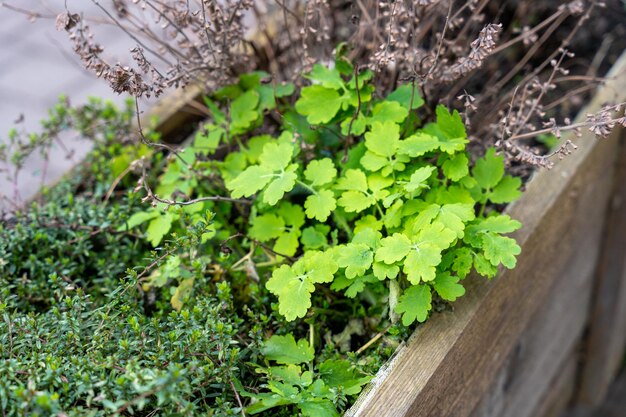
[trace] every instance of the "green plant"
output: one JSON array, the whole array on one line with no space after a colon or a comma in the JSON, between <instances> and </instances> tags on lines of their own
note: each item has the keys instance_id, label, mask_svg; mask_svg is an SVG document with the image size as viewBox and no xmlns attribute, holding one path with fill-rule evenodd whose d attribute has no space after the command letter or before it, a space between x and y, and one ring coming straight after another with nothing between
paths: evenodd
<instances>
[{"instance_id":1,"label":"green plant","mask_svg":"<svg viewBox=\"0 0 626 417\"><path fill-rule=\"evenodd\" d=\"M267 386L270 392L256 393L251 393L240 387L240 391L246 396L258 401L246 409L249 413L256 414L279 406L296 405L303 416L316 417L327 417L338 416L336 404L346 405L347 400L346 396L358 394L362 388L370 379L352 367L348 361L329 359L314 367L315 351L306 340L302 339L296 342L292 334L282 336L272 336L263 346L261 351L267 361L276 362L277 365L259 369L260 372L267 374L268 381ZM303 364L308 364L308 371Z\"/></svg>"},{"instance_id":2,"label":"green plant","mask_svg":"<svg viewBox=\"0 0 626 417\"><path fill-rule=\"evenodd\" d=\"M512 269L520 249L513 239L504 236L520 227L519 223L486 207L510 202L520 196L521 180L505 174L504 158L491 149L470 168L465 127L458 113L438 105L435 120L423 124L415 111L424 103L411 85L402 86L383 99L375 99L373 89L367 82L372 74L368 71L358 74L340 55L334 70L316 64L308 77L314 84L303 88L293 110L286 102L276 108L284 115L279 126L263 124L262 113L275 108L274 99L259 100L262 74L256 73L245 77L235 86L227 87L208 100L215 119L181 156L213 153L219 148L228 150L222 160L187 158L186 164L177 158L166 169L167 181L166 199L177 189L186 195L196 192L199 200L228 190L234 202L205 201L205 208L240 204L252 196L252 207L234 220L221 222L218 231L248 237L249 261L257 262L255 246L269 247L274 254L269 261L272 273L265 286L278 297L279 312L289 320L305 317L311 306L311 296L319 285L330 284L330 289L354 297L369 286L386 283L389 288L390 315L401 314L403 325L425 320L431 308L432 293L450 302L465 293L461 281L473 268L481 275L493 278L499 264ZM168 226L176 215L153 211L148 233L154 244L167 232ZM186 179L213 178L203 194L195 183L170 181L169 172L190 172ZM231 102L227 116L213 102L227 97ZM162 180L156 191L164 191ZM253 132L264 129L261 136Z\"/></svg>"}]
</instances>

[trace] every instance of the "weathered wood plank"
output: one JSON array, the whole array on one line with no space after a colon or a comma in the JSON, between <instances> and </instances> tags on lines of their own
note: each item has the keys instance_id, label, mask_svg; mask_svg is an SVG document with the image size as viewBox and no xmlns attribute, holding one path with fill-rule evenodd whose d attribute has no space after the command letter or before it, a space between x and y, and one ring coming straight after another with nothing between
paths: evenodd
<instances>
[{"instance_id":1,"label":"weathered wood plank","mask_svg":"<svg viewBox=\"0 0 626 417\"><path fill-rule=\"evenodd\" d=\"M588 314L595 268L595 260L599 252L600 233L603 225L603 208L591 196L580 200L580 205L576 207L575 219L587 216L567 238L574 242L571 250L555 256L563 256L566 260L560 272L554 277L555 281L510 352L481 402L471 414L472 417L533 417L538 415L537 409L544 393L550 389L550 384L573 351L582 336ZM610 177L598 179L594 186L603 190L597 190L598 198L606 200L611 187Z\"/></svg>"},{"instance_id":2,"label":"weathered wood plank","mask_svg":"<svg viewBox=\"0 0 626 417\"><path fill-rule=\"evenodd\" d=\"M607 220L604 231L604 243L597 270L596 286L591 314L580 388L577 401L592 406L602 403L610 384L617 374L623 361L626 344L626 145L622 143L612 196L607 215ZM626 140L626 136L622 136L622 141Z\"/></svg>"},{"instance_id":3,"label":"weathered wood plank","mask_svg":"<svg viewBox=\"0 0 626 417\"><path fill-rule=\"evenodd\" d=\"M626 372L622 372L613 382L610 387L607 395L603 403L595 407L581 404L563 413L560 417L624 417L626 414Z\"/></svg>"},{"instance_id":4,"label":"weathered wood plank","mask_svg":"<svg viewBox=\"0 0 626 417\"><path fill-rule=\"evenodd\" d=\"M564 364L550 383L550 389L545 392L536 411L536 417L559 417L569 404L576 390L577 374L579 367L579 349L577 346L566 360Z\"/></svg>"},{"instance_id":5,"label":"weathered wood plank","mask_svg":"<svg viewBox=\"0 0 626 417\"><path fill-rule=\"evenodd\" d=\"M598 244L598 229L609 192L616 145L616 141L600 141L586 134L579 142L580 147L576 153L558 164L552 172L541 172L529 183L524 197L509 209L509 213L525 225L515 236L523 249L516 269L504 273L493 282L470 277L466 296L456 303L454 312L439 314L418 328L405 347L396 357L382 377L375 381L371 390L365 393L347 415L352 416L452 416L459 417L468 416L489 391L500 369L535 314L549 298L550 290L572 260L571 254L582 244L591 249ZM595 111L606 101L619 101L626 96L626 78L618 77L604 87L596 96L586 111ZM626 54L613 69L612 76L626 71ZM584 261L595 265L594 251L583 255ZM587 211L590 207L594 209L593 217Z\"/></svg>"}]
</instances>

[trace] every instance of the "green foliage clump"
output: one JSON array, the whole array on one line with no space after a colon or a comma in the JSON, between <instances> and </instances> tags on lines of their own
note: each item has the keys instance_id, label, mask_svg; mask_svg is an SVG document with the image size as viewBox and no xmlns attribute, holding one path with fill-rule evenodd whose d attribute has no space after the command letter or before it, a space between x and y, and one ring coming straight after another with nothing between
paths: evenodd
<instances>
[{"instance_id":1,"label":"green foliage clump","mask_svg":"<svg viewBox=\"0 0 626 417\"><path fill-rule=\"evenodd\" d=\"M384 98L376 98L369 71L358 73L340 56L333 70L317 64L306 77L312 81L294 102L291 86L263 83L266 74L259 72L243 76L238 84L224 88L204 100L213 116L191 145L157 171L154 181L157 196L170 200L133 217L127 226L136 227L147 221L146 238L156 247L169 233L184 233L185 224L180 222L181 213L200 213L205 209L215 213L214 231L203 240L202 252L221 259L221 265L231 280L256 279L278 299L274 309L288 321L318 323L339 299L367 305L381 315L379 324L400 322L405 326L426 320L436 304L454 301L466 292L462 281L473 271L491 279L499 266L513 268L521 248L507 235L520 227L520 223L493 210L494 205L505 204L519 198L521 180L505 174L504 158L491 149L472 164L465 128L459 113L438 105L431 120L422 120L418 111L424 103L412 85L401 86ZM339 401L325 389L331 386L318 374L326 361L303 358L281 363L287 367L266 366L267 392L254 393L240 386L241 395L254 399L247 411L254 413L280 406L295 405L302 415L335 415ZM292 352L307 351L307 342L295 340L283 325L270 344L282 339ZM174 278L171 291L178 291L184 280ZM180 206L176 199L182 195L188 198ZM308 361L310 369L301 368Z\"/></svg>"},{"instance_id":2,"label":"green foliage clump","mask_svg":"<svg viewBox=\"0 0 626 417\"><path fill-rule=\"evenodd\" d=\"M198 137L187 155L200 155L199 143L210 145L205 155L213 154L222 146L231 149L223 160L190 158L186 170L218 178L213 184L223 183L231 198L253 198L252 210L220 225L222 234L247 236L252 256L257 244L270 246L277 257L266 285L267 289L278 297L279 312L289 320L305 317L312 305L311 296L321 284L329 284L330 289L354 297L367 288L385 283L394 289L390 298L391 314L400 313L404 325L425 320L432 307L433 294L452 302L464 293L462 281L472 269L485 277L493 277L499 264L512 269L520 249L512 238L502 236L521 227L518 222L492 211L486 215L486 205L509 203L519 196L520 179L505 175L504 158L491 149L470 168L470 158L465 149L468 141L464 125L458 112L438 105L434 121L423 123L412 110L424 103L412 86L402 86L384 99L375 99L373 88L367 83L372 74L368 71L358 74L344 62L333 70L317 64L307 76L314 84L303 88L294 108L268 100L272 104L264 107L257 91L262 75L250 76L225 92L219 92L213 99L227 97L232 100L228 116L213 104L215 124L207 125L207 135ZM155 214L148 229L148 237L156 245L168 229L175 214ZM268 127L260 123L261 114L276 107L285 115L282 125L273 127L275 134L256 135L255 130ZM197 183L182 182L179 175L176 184L182 184L185 195L195 192L202 196ZM166 170L169 185L169 171L185 172L176 159ZM217 140L205 140L216 131L222 132ZM219 186L206 193L224 192ZM161 191L174 192L176 186Z\"/></svg>"},{"instance_id":3,"label":"green foliage clump","mask_svg":"<svg viewBox=\"0 0 626 417\"><path fill-rule=\"evenodd\" d=\"M234 313L228 285L218 286L217 296L198 296L192 308L158 317L147 317L136 300L117 300L117 309L99 309L81 292L73 296L67 295L54 307L41 315L23 315L2 306L0 325L0 355L3 359L0 369L0 405L5 415L81 415L144 415L151 410L161 415L189 415L207 413L207 401L216 402L209 407L221 410L214 415L233 415L238 406L233 403L231 382L243 374L240 362L245 355L236 340L240 320Z\"/></svg>"},{"instance_id":4,"label":"green foliage clump","mask_svg":"<svg viewBox=\"0 0 626 417\"><path fill-rule=\"evenodd\" d=\"M362 388L370 379L354 369L348 361L344 360L329 359L322 362L313 369L315 354L314 350L305 339L301 339L297 343L291 333L284 336L272 336L263 346L261 351L266 359L277 364L262 370L268 377L267 386L270 392L252 393L240 387L241 394L257 401L246 410L253 415L279 406L296 405L302 416L319 417L337 417L336 403L345 404L348 396L358 394ZM308 369L302 364L309 364Z\"/></svg>"},{"instance_id":5,"label":"green foliage clump","mask_svg":"<svg viewBox=\"0 0 626 417\"><path fill-rule=\"evenodd\" d=\"M145 251L146 245L124 232L116 233L114 227L120 218L124 218L140 208L139 203L124 199L108 206L83 195L74 196L74 187L66 182L56 187L47 198L51 201L43 206L33 204L25 213L19 213L0 226L0 286L3 300L8 306L24 311L45 311L58 301L59 290L69 285L81 289L98 300L118 287L118 279L128 267L137 261Z\"/></svg>"}]
</instances>

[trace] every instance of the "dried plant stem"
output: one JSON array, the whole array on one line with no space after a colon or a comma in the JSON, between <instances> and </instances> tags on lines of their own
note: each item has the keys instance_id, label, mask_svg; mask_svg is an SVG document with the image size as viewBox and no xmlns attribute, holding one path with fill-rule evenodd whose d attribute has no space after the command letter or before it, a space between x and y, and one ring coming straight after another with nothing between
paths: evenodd
<instances>
[{"instance_id":1,"label":"dried plant stem","mask_svg":"<svg viewBox=\"0 0 626 417\"><path fill-rule=\"evenodd\" d=\"M549 134L554 132L554 127L547 128L538 130L531 132L516 134L508 138L507 137L507 141L512 141L533 138L542 134ZM589 122L581 122L573 124L560 126L558 128L561 132L566 131L575 130L583 128L591 127L594 125ZM604 125L615 124L623 123L624 117L614 118L603 122Z\"/></svg>"},{"instance_id":2,"label":"dried plant stem","mask_svg":"<svg viewBox=\"0 0 626 417\"><path fill-rule=\"evenodd\" d=\"M496 47L492 53L495 55L496 54L507 49L511 46L517 43L526 39L531 36L545 27L560 16L567 13L565 8L563 8L554 13L549 17L537 25L532 28L527 32L523 33L512 39Z\"/></svg>"},{"instance_id":3,"label":"dried plant stem","mask_svg":"<svg viewBox=\"0 0 626 417\"><path fill-rule=\"evenodd\" d=\"M358 349L355 353L358 355L362 353L372 345L378 341L382 336L387 333L392 326L393 325L388 325L384 330L378 333L373 337L366 343Z\"/></svg>"},{"instance_id":4,"label":"dried plant stem","mask_svg":"<svg viewBox=\"0 0 626 417\"><path fill-rule=\"evenodd\" d=\"M240 397L232 381L233 380L229 380L229 384L233 392L237 402L241 410L241 413L242 417L246 417L245 410L245 409L242 402Z\"/></svg>"}]
</instances>

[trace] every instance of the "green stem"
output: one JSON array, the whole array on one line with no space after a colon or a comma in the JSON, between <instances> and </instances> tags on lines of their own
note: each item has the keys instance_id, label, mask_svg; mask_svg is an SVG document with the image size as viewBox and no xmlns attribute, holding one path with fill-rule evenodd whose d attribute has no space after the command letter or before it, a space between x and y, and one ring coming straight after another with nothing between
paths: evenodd
<instances>
[{"instance_id":1,"label":"green stem","mask_svg":"<svg viewBox=\"0 0 626 417\"><path fill-rule=\"evenodd\" d=\"M317 191L309 185L299 180L296 180L296 183L301 186L307 190L312 194L317 195Z\"/></svg>"},{"instance_id":2,"label":"green stem","mask_svg":"<svg viewBox=\"0 0 626 417\"><path fill-rule=\"evenodd\" d=\"M310 346L313 350L314 352L314 344L315 334L314 325L311 321L309 324L309 340ZM313 372L314 367L313 366L313 362L312 360L309 364L310 371Z\"/></svg>"},{"instance_id":3,"label":"green stem","mask_svg":"<svg viewBox=\"0 0 626 417\"><path fill-rule=\"evenodd\" d=\"M483 217L484 212L486 207L486 200L481 206L479 210L478 217Z\"/></svg>"},{"instance_id":4,"label":"green stem","mask_svg":"<svg viewBox=\"0 0 626 417\"><path fill-rule=\"evenodd\" d=\"M352 238L353 234L352 230L343 216L341 216L335 212L333 212L333 218L335 222L340 228L344 230L350 240Z\"/></svg>"},{"instance_id":5,"label":"green stem","mask_svg":"<svg viewBox=\"0 0 626 417\"><path fill-rule=\"evenodd\" d=\"M375 204L378 212L381 218L381 221L384 220L384 214L380 205L377 201Z\"/></svg>"}]
</instances>

